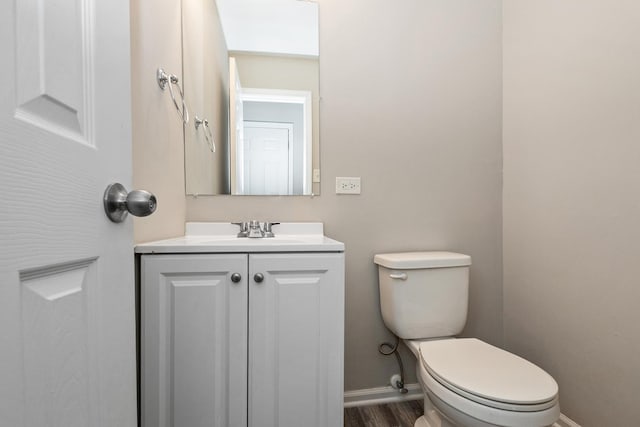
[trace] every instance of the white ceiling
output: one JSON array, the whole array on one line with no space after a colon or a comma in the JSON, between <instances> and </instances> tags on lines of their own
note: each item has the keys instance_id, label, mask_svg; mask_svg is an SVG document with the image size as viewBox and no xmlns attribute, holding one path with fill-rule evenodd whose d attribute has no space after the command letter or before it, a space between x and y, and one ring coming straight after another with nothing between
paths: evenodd
<instances>
[{"instance_id":1,"label":"white ceiling","mask_svg":"<svg viewBox=\"0 0 640 427\"><path fill-rule=\"evenodd\" d=\"M298 0L216 0L224 33L229 51L240 51L312 56L319 56L318 29L318 4L314 2Z\"/></svg>"}]
</instances>

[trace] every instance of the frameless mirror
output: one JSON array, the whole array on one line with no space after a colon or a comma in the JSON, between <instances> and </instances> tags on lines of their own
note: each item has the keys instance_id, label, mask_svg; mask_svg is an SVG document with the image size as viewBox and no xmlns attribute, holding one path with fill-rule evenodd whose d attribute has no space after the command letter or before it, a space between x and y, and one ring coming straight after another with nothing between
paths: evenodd
<instances>
[{"instance_id":1,"label":"frameless mirror","mask_svg":"<svg viewBox=\"0 0 640 427\"><path fill-rule=\"evenodd\" d=\"M319 194L319 98L318 3L296 0L182 0L183 30L183 81L185 97L192 119L185 127L185 162L186 194L196 196L223 194L246 195L304 195Z\"/></svg>"}]
</instances>

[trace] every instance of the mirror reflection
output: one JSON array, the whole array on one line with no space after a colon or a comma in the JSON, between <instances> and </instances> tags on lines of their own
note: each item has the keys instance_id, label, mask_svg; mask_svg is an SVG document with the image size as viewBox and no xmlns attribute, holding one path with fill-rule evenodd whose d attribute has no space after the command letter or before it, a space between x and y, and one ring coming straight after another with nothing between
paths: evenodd
<instances>
[{"instance_id":1,"label":"mirror reflection","mask_svg":"<svg viewBox=\"0 0 640 427\"><path fill-rule=\"evenodd\" d=\"M183 80L185 95L192 115L199 117L185 125L185 157L186 193L193 195L229 194L240 195L304 195L319 194L319 100L318 3L294 0L182 0L183 16Z\"/></svg>"}]
</instances>

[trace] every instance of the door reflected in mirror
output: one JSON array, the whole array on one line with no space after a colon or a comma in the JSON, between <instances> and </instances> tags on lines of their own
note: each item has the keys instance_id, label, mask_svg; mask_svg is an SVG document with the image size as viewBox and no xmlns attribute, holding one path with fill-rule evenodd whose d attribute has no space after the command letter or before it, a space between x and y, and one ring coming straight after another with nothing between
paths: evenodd
<instances>
[{"instance_id":1,"label":"door reflected in mirror","mask_svg":"<svg viewBox=\"0 0 640 427\"><path fill-rule=\"evenodd\" d=\"M319 177L319 100L318 3L288 0L183 0L183 75L185 95L193 114L209 122L217 149L213 152L204 132L190 123L185 126L185 163L186 193L192 195L228 194L241 195L319 195L319 182L314 182L313 177Z\"/></svg>"}]
</instances>

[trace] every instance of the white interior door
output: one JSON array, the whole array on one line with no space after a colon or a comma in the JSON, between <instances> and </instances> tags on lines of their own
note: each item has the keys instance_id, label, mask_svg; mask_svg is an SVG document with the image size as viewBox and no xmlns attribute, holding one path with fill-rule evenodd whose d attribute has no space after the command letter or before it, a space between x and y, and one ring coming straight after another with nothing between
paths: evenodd
<instances>
[{"instance_id":1,"label":"white interior door","mask_svg":"<svg viewBox=\"0 0 640 427\"><path fill-rule=\"evenodd\" d=\"M286 195L293 194L293 160L292 143L293 125L289 123L250 122L244 121L244 167L245 195Z\"/></svg>"},{"instance_id":2,"label":"white interior door","mask_svg":"<svg viewBox=\"0 0 640 427\"><path fill-rule=\"evenodd\" d=\"M136 424L135 334L133 260L131 219L121 224L110 223L103 211L102 198L106 185L117 180L129 188L131 181L130 76L129 57L129 1L63 0L52 1L22 0L3 2L0 23L1 76L0 101L0 426L128 427Z\"/></svg>"}]
</instances>

